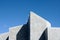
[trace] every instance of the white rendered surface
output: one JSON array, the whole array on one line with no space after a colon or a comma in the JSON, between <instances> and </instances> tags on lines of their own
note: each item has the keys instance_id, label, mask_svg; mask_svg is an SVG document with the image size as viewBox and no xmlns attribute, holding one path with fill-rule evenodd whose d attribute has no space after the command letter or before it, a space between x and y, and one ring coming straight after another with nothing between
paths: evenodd
<instances>
[{"instance_id":1,"label":"white rendered surface","mask_svg":"<svg viewBox=\"0 0 60 40\"><path fill-rule=\"evenodd\" d=\"M60 28L55 27L57 28L52 27L50 28L48 28L48 40L60 40Z\"/></svg>"},{"instance_id":2,"label":"white rendered surface","mask_svg":"<svg viewBox=\"0 0 60 40\"><path fill-rule=\"evenodd\" d=\"M30 40L39 40L39 39L44 31L47 27L51 27L51 25L48 21L37 15L33 12L31 10L30 15Z\"/></svg>"},{"instance_id":3,"label":"white rendered surface","mask_svg":"<svg viewBox=\"0 0 60 40\"><path fill-rule=\"evenodd\" d=\"M7 31L6 33L0 34L0 40L6 40L9 34Z\"/></svg>"},{"instance_id":4,"label":"white rendered surface","mask_svg":"<svg viewBox=\"0 0 60 40\"><path fill-rule=\"evenodd\" d=\"M16 40L16 36L19 31L22 27L22 24L21 26L17 26L15 27L9 28L9 40Z\"/></svg>"},{"instance_id":5,"label":"white rendered surface","mask_svg":"<svg viewBox=\"0 0 60 40\"><path fill-rule=\"evenodd\" d=\"M30 28L30 40L39 40L39 39L44 31L45 31L46 27L48 30L47 29L48 33L48 35L47 33L48 37L48 40L60 40L60 28L55 27L51 27L51 26L50 22L49 22L43 18L37 15L33 12L31 10L30 15L30 26L29 24ZM23 25L19 26L17 26L9 28L9 32L4 33L0 35L0 40L6 40L9 35L9 40L16 40L16 36L18 32L19 32Z\"/></svg>"}]
</instances>

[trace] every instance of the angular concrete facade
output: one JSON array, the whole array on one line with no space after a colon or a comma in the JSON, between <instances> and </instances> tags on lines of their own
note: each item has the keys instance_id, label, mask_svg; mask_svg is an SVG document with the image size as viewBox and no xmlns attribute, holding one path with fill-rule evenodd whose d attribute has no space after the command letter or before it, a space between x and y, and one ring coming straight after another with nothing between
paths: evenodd
<instances>
[{"instance_id":1,"label":"angular concrete facade","mask_svg":"<svg viewBox=\"0 0 60 40\"><path fill-rule=\"evenodd\" d=\"M15 27L9 28L9 40L16 40L16 36L19 31L22 27L22 24L21 26L17 26Z\"/></svg>"},{"instance_id":2,"label":"angular concrete facade","mask_svg":"<svg viewBox=\"0 0 60 40\"><path fill-rule=\"evenodd\" d=\"M52 28L48 28L48 40L60 40L60 28L56 28L50 27Z\"/></svg>"},{"instance_id":3,"label":"angular concrete facade","mask_svg":"<svg viewBox=\"0 0 60 40\"><path fill-rule=\"evenodd\" d=\"M31 10L29 18L27 23L20 26L17 26L9 28L9 32L7 33L5 33L0 35L0 40L60 40L60 37L59 32L60 34L60 28L52 28L50 22L49 22L43 18L37 15L33 12Z\"/></svg>"},{"instance_id":4,"label":"angular concrete facade","mask_svg":"<svg viewBox=\"0 0 60 40\"><path fill-rule=\"evenodd\" d=\"M8 40L9 38L9 33L8 32L6 33L0 34L0 40Z\"/></svg>"},{"instance_id":5,"label":"angular concrete facade","mask_svg":"<svg viewBox=\"0 0 60 40\"><path fill-rule=\"evenodd\" d=\"M30 16L30 40L39 40L39 39L46 28L51 26L51 25L48 21L37 15L33 12L29 12L31 13Z\"/></svg>"}]
</instances>

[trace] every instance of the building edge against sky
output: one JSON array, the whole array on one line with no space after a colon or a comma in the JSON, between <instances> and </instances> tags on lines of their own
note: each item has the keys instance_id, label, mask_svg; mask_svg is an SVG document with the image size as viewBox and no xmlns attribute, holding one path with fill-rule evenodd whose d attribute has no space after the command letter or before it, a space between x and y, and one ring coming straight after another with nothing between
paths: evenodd
<instances>
[{"instance_id":1,"label":"building edge against sky","mask_svg":"<svg viewBox=\"0 0 60 40\"><path fill-rule=\"evenodd\" d=\"M26 33L24 31L27 28L26 32L28 32L27 30L30 30L29 34L30 33L30 40L42 40L42 39L40 39L46 29L47 29L47 36L48 37L47 40L60 40L59 36L60 37L59 33L60 33L60 28L58 28L56 27L54 28L54 27L51 27L51 23L50 22L44 19L45 19L35 14L34 12L30 11L29 20L28 20L29 25L26 23L26 25L24 24L20 26L16 26L9 28L9 32L6 33L4 33L0 35L0 40L7 40L8 37L9 37L9 40L18 40L16 38L16 36L20 30L22 30L22 27L25 26L26 28L25 29L24 28L22 33ZM29 27L29 29L27 27ZM21 34L24 35L24 34ZM27 34L29 36L29 35ZM55 34L53 35L53 34ZM27 40L25 39L25 40ZM26 27L27 26L27 27ZM46 37L46 36L45 36Z\"/></svg>"},{"instance_id":2,"label":"building edge against sky","mask_svg":"<svg viewBox=\"0 0 60 40\"><path fill-rule=\"evenodd\" d=\"M49 22L43 18L37 15L35 15L37 14L31 11L30 12L30 35L33 35L29 38L32 40L38 40L41 36L46 28L51 26L50 22Z\"/></svg>"}]
</instances>

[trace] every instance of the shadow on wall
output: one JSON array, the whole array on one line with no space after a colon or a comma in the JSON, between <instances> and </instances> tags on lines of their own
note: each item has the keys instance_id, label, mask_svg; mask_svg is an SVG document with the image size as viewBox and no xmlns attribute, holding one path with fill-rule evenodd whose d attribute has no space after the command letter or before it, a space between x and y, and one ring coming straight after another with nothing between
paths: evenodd
<instances>
[{"instance_id":1,"label":"shadow on wall","mask_svg":"<svg viewBox=\"0 0 60 40\"><path fill-rule=\"evenodd\" d=\"M9 38L8 36L6 40L9 40Z\"/></svg>"},{"instance_id":2,"label":"shadow on wall","mask_svg":"<svg viewBox=\"0 0 60 40\"><path fill-rule=\"evenodd\" d=\"M48 40L48 35L47 37L48 33L47 32L47 28L46 28L39 40Z\"/></svg>"},{"instance_id":3,"label":"shadow on wall","mask_svg":"<svg viewBox=\"0 0 60 40\"><path fill-rule=\"evenodd\" d=\"M23 25L21 29L19 31L16 36L16 40L30 40L30 20L28 20L27 24ZM47 28L46 28L43 33L41 37L40 36L39 40L48 40L48 36L46 35L48 35L47 30Z\"/></svg>"},{"instance_id":4,"label":"shadow on wall","mask_svg":"<svg viewBox=\"0 0 60 40\"><path fill-rule=\"evenodd\" d=\"M16 37L16 40L30 40L30 29L29 25L30 27L29 23L29 21L27 24L23 25L23 26L19 32L18 33Z\"/></svg>"}]
</instances>

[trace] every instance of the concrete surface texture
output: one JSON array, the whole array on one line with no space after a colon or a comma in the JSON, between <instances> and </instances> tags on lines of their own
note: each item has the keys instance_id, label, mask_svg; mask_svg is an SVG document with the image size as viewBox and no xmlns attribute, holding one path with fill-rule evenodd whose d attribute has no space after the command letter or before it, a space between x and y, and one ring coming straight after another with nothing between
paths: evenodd
<instances>
[{"instance_id":1,"label":"concrete surface texture","mask_svg":"<svg viewBox=\"0 0 60 40\"><path fill-rule=\"evenodd\" d=\"M60 40L60 28L55 28L51 27L51 23L45 19L35 13L31 11L30 12L30 16L29 14L28 22L25 24L18 26L16 26L9 28L9 32L8 32L1 34L0 35L0 40Z\"/></svg>"},{"instance_id":2,"label":"concrete surface texture","mask_svg":"<svg viewBox=\"0 0 60 40\"><path fill-rule=\"evenodd\" d=\"M60 28L50 27L52 28L48 28L48 40L60 40Z\"/></svg>"},{"instance_id":3,"label":"concrete surface texture","mask_svg":"<svg viewBox=\"0 0 60 40\"><path fill-rule=\"evenodd\" d=\"M0 40L7 40L8 36L9 38L9 33L7 31L6 33L0 34Z\"/></svg>"},{"instance_id":4,"label":"concrete surface texture","mask_svg":"<svg viewBox=\"0 0 60 40\"><path fill-rule=\"evenodd\" d=\"M22 24L21 26L17 26L15 27L9 28L9 40L16 40L16 36L19 31L22 27Z\"/></svg>"},{"instance_id":5,"label":"concrete surface texture","mask_svg":"<svg viewBox=\"0 0 60 40\"><path fill-rule=\"evenodd\" d=\"M51 25L48 21L37 15L33 12L29 12L31 13L30 16L30 40L39 40L39 39L46 28L51 26Z\"/></svg>"}]
</instances>

